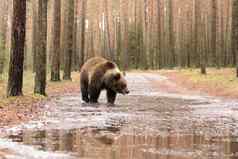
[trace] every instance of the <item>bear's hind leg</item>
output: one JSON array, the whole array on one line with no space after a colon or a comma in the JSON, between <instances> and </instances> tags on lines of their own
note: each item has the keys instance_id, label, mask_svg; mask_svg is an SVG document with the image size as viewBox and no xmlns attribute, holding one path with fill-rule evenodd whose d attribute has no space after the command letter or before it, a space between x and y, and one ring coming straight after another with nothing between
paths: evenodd
<instances>
[{"instance_id":1,"label":"bear's hind leg","mask_svg":"<svg viewBox=\"0 0 238 159\"><path fill-rule=\"evenodd\" d=\"M98 103L98 99L100 95L100 92L102 92L98 89L92 87L90 88L89 89L89 95L90 97L89 102L92 103Z\"/></svg>"},{"instance_id":2,"label":"bear's hind leg","mask_svg":"<svg viewBox=\"0 0 238 159\"><path fill-rule=\"evenodd\" d=\"M89 102L88 91L86 87L85 89L84 85L82 88L81 86L82 100L88 103Z\"/></svg>"},{"instance_id":3,"label":"bear's hind leg","mask_svg":"<svg viewBox=\"0 0 238 159\"><path fill-rule=\"evenodd\" d=\"M87 104L89 102L88 91L88 81L87 77L86 79L87 75L83 73L81 75L80 84L82 96L82 100L86 102Z\"/></svg>"},{"instance_id":4,"label":"bear's hind leg","mask_svg":"<svg viewBox=\"0 0 238 159\"><path fill-rule=\"evenodd\" d=\"M107 92L107 99L108 103L113 104L114 104L116 98L116 94L118 94L112 90L108 89Z\"/></svg>"}]
</instances>

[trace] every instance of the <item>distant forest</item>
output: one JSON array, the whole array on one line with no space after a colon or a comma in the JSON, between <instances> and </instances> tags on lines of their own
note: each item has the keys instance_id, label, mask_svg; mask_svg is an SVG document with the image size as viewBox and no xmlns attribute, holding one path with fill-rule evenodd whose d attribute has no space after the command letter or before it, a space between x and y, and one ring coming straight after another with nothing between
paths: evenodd
<instances>
[{"instance_id":1,"label":"distant forest","mask_svg":"<svg viewBox=\"0 0 238 159\"><path fill-rule=\"evenodd\" d=\"M33 70L36 74L36 81L45 81L45 77L41 77L48 69L51 74L51 81L57 81L61 79L60 70L63 70L63 79L71 79L70 75L71 71L78 71L84 62L89 58L95 56L102 56L117 62L123 70L134 69L158 69L179 67L186 68L201 68L201 73L206 74L206 67L238 67L238 4L237 0L9 0L0 2L0 75L8 70L10 80L16 69L13 65L19 59L18 67L24 61L23 70ZM21 27L22 33L18 32ZM38 92L42 89L40 85Z\"/></svg>"}]
</instances>

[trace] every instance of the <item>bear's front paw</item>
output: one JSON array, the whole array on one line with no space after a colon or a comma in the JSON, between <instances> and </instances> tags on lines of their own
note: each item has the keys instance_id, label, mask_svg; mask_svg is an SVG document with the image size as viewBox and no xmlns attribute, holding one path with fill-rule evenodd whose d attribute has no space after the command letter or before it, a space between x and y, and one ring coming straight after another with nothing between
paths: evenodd
<instances>
[{"instance_id":1,"label":"bear's front paw","mask_svg":"<svg viewBox=\"0 0 238 159\"><path fill-rule=\"evenodd\" d=\"M81 102L83 104L89 103L89 100L86 100L82 99Z\"/></svg>"},{"instance_id":2,"label":"bear's front paw","mask_svg":"<svg viewBox=\"0 0 238 159\"><path fill-rule=\"evenodd\" d=\"M114 107L116 105L113 103L107 103L107 106L110 107Z\"/></svg>"}]
</instances>

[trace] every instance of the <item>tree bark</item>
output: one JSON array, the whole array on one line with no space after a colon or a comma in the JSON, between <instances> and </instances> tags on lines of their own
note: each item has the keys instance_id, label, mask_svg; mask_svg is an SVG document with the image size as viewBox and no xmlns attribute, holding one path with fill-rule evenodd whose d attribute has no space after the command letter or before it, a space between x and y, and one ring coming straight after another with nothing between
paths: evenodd
<instances>
[{"instance_id":1,"label":"tree bark","mask_svg":"<svg viewBox=\"0 0 238 159\"><path fill-rule=\"evenodd\" d=\"M36 58L37 52L37 46L38 40L37 33L38 35L37 31L38 32L37 28L38 22L38 14L37 9L38 5L36 0L32 1L32 27L31 25L32 29L32 54L33 68L33 72L37 71L36 70L36 66L35 65L37 61L37 56Z\"/></svg>"},{"instance_id":2,"label":"tree bark","mask_svg":"<svg viewBox=\"0 0 238 159\"><path fill-rule=\"evenodd\" d=\"M80 57L79 62L79 63L80 69L83 64L84 64L85 54L85 24L86 12L87 0L81 0L81 11L80 26L80 45L79 50L80 48L79 59Z\"/></svg>"},{"instance_id":3,"label":"tree bark","mask_svg":"<svg viewBox=\"0 0 238 159\"><path fill-rule=\"evenodd\" d=\"M47 58L46 54L47 36L47 1L49 0L36 0L38 5L37 6L38 17L37 20L37 36L36 55L35 55L37 60L35 62L35 82L34 93L44 95L46 95L45 89L46 87L46 73L47 75L46 66L46 62Z\"/></svg>"},{"instance_id":4,"label":"tree bark","mask_svg":"<svg viewBox=\"0 0 238 159\"><path fill-rule=\"evenodd\" d=\"M156 46L157 50L156 59L156 64L158 68L158 69L162 69L161 60L161 56L162 58L161 53L162 55L161 50L161 45L162 47L161 42L161 4L160 0L157 0L157 13L158 11L157 15L158 17L157 19L158 23L157 21L158 25L157 23L158 27L157 30L158 34L157 37L158 35L157 40L157 48Z\"/></svg>"},{"instance_id":5,"label":"tree bark","mask_svg":"<svg viewBox=\"0 0 238 159\"><path fill-rule=\"evenodd\" d=\"M23 94L22 92L23 80L23 72L24 56L25 38L25 34L26 14L26 0L14 0L13 3L13 18L12 22L11 41L10 59L9 68L8 84L7 89L7 96L19 96Z\"/></svg>"},{"instance_id":6,"label":"tree bark","mask_svg":"<svg viewBox=\"0 0 238 159\"><path fill-rule=\"evenodd\" d=\"M108 5L108 0L104 0L105 14L105 34L106 34L105 38L107 45L106 44L107 48L107 54L106 54L111 60L115 58L114 57L111 46L111 42L110 37L111 39L110 30L109 20Z\"/></svg>"},{"instance_id":7,"label":"tree bark","mask_svg":"<svg viewBox=\"0 0 238 159\"><path fill-rule=\"evenodd\" d=\"M200 60L201 70L201 74L205 75L207 74L206 67L207 63L206 61L207 45L208 41L207 43L206 30L207 32L206 27L206 22L207 22L205 17L201 18L201 17L200 15L199 22L200 20L200 25L198 25L202 27L201 29L202 31L200 33L201 36L199 37L203 39L201 40L200 45L200 49L199 47L200 53L200 58L201 62Z\"/></svg>"},{"instance_id":8,"label":"tree bark","mask_svg":"<svg viewBox=\"0 0 238 159\"><path fill-rule=\"evenodd\" d=\"M212 35L211 39L212 37L211 44L211 49L213 57L213 63L217 66L218 66L217 59L217 50L216 52L217 48L216 50L217 38L217 0L212 0L212 21L211 26L212 24L211 29L212 29L211 31Z\"/></svg>"},{"instance_id":9,"label":"tree bark","mask_svg":"<svg viewBox=\"0 0 238 159\"><path fill-rule=\"evenodd\" d=\"M172 60L171 58L171 65L173 68L176 64L175 46L175 42L174 29L174 14L173 9L174 11L173 6L173 0L169 0L169 40L171 56Z\"/></svg>"},{"instance_id":10,"label":"tree bark","mask_svg":"<svg viewBox=\"0 0 238 159\"><path fill-rule=\"evenodd\" d=\"M123 64L123 68L125 70L123 71L128 70L129 63L128 48L128 25L129 27L128 23L129 25L128 8L128 4L127 0L123 0L122 8L123 10L122 9L123 13L123 23L122 21L123 27L123 32L124 30L123 37L123 51L122 56L123 62L122 60Z\"/></svg>"},{"instance_id":11,"label":"tree bark","mask_svg":"<svg viewBox=\"0 0 238 159\"><path fill-rule=\"evenodd\" d=\"M198 63L194 64L197 66L195 67L199 67L200 63L199 60L200 62L199 46L199 29L198 25L199 27L200 17L200 11L199 0L194 0L195 17L194 36L194 53L195 53L194 57L199 58L195 61Z\"/></svg>"},{"instance_id":12,"label":"tree bark","mask_svg":"<svg viewBox=\"0 0 238 159\"><path fill-rule=\"evenodd\" d=\"M80 67L79 69L79 52L77 48L77 41L78 25L78 5L79 1L77 0L74 3L74 20L73 35L73 46L72 61L72 66L74 71L79 71Z\"/></svg>"},{"instance_id":13,"label":"tree bark","mask_svg":"<svg viewBox=\"0 0 238 159\"><path fill-rule=\"evenodd\" d=\"M1 75L4 71L6 58L6 39L7 25L8 9L8 3L10 2L4 1L0 4L0 6L1 12L0 12L2 16L0 18L0 73Z\"/></svg>"},{"instance_id":14,"label":"tree bark","mask_svg":"<svg viewBox=\"0 0 238 159\"><path fill-rule=\"evenodd\" d=\"M51 68L51 81L60 81L60 41L61 29L60 31L61 25L61 0L54 0L53 7L53 13L52 38L53 44L51 45L52 47Z\"/></svg>"},{"instance_id":15,"label":"tree bark","mask_svg":"<svg viewBox=\"0 0 238 159\"><path fill-rule=\"evenodd\" d=\"M64 26L63 34L66 34L62 37L64 37L63 42L64 44L62 45L66 47L63 48L64 62L64 72L63 79L66 80L72 80L71 77L71 71L72 61L73 43L73 37L74 19L74 0L67 0L65 8L65 27Z\"/></svg>"},{"instance_id":16,"label":"tree bark","mask_svg":"<svg viewBox=\"0 0 238 159\"><path fill-rule=\"evenodd\" d=\"M232 50L234 56L235 54L236 66L236 77L238 77L238 0L234 0L232 6L233 6L232 11Z\"/></svg>"}]
</instances>

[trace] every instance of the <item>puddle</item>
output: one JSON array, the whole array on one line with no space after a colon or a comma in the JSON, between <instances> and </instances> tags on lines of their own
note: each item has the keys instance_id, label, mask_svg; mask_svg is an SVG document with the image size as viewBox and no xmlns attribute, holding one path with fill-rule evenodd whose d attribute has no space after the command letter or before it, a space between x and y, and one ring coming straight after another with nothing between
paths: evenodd
<instances>
[{"instance_id":1,"label":"puddle","mask_svg":"<svg viewBox=\"0 0 238 159\"><path fill-rule=\"evenodd\" d=\"M105 104L105 95L103 95L99 105L81 104L80 94L69 95L62 97L58 97L45 105L52 111L43 113L39 120L30 122L11 128L6 128L1 131L2 138L0 141L0 158L43 159L139 159L155 159L159 158L163 159L167 158L174 159L238 159L238 103L234 101L223 101L207 97L186 96L171 94L164 92L161 93L150 85L151 80L165 80L167 79L157 75L145 74L128 74L127 76L132 92L129 96L118 96L117 105L113 107L109 107Z\"/></svg>"},{"instance_id":2,"label":"puddle","mask_svg":"<svg viewBox=\"0 0 238 159\"><path fill-rule=\"evenodd\" d=\"M143 134L137 135L122 134L120 135L115 132L111 132L106 130L86 130L88 131L77 130L59 131L61 130L39 131L27 131L22 134L11 139L14 141L21 142L26 145L30 145L39 150L44 150L42 151L38 151L28 147L20 147L18 144L13 146L21 149L20 151L25 158L29 157L36 158L70 158L69 156L59 156L64 152L71 156L71 158L84 158L110 159L119 158L128 159L132 158L139 159L150 158L167 157L183 159L208 158L238 157L236 153L237 153L238 144L234 138L230 137L208 137L201 135L201 136L193 134L168 134L166 136L154 135L147 135ZM61 152L53 154L44 152L44 151L51 152Z\"/></svg>"}]
</instances>

